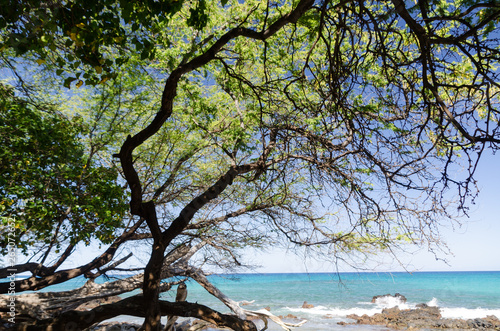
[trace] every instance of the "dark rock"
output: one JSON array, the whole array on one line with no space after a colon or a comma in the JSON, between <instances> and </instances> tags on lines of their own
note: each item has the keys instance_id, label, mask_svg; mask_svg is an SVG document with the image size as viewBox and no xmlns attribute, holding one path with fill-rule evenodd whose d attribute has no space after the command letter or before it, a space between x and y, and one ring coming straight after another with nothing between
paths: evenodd
<instances>
[{"instance_id":1,"label":"dark rock","mask_svg":"<svg viewBox=\"0 0 500 331\"><path fill-rule=\"evenodd\" d=\"M493 328L493 324L488 321L484 319L476 318L477 319L469 320L467 321L469 326L474 329L488 329Z\"/></svg>"},{"instance_id":2,"label":"dark rock","mask_svg":"<svg viewBox=\"0 0 500 331\"><path fill-rule=\"evenodd\" d=\"M394 297L398 298L404 303L408 302L407 301L407 298L403 295L402 295L399 293L395 293Z\"/></svg>"},{"instance_id":3,"label":"dark rock","mask_svg":"<svg viewBox=\"0 0 500 331\"><path fill-rule=\"evenodd\" d=\"M358 320L359 316L355 314L349 314L351 315L347 315L346 318L356 320Z\"/></svg>"},{"instance_id":4,"label":"dark rock","mask_svg":"<svg viewBox=\"0 0 500 331\"><path fill-rule=\"evenodd\" d=\"M467 322L463 320L457 319L439 319L435 324L436 327L446 329L467 329L469 328Z\"/></svg>"},{"instance_id":5,"label":"dark rock","mask_svg":"<svg viewBox=\"0 0 500 331\"><path fill-rule=\"evenodd\" d=\"M495 316L491 315L490 315L485 318L484 319L484 320L489 322L494 325L500 325L500 319Z\"/></svg>"},{"instance_id":6,"label":"dark rock","mask_svg":"<svg viewBox=\"0 0 500 331\"><path fill-rule=\"evenodd\" d=\"M414 329L424 330L438 329L461 330L500 330L500 320L494 316L489 316L485 318L479 318L470 320L456 319L443 319L438 307L431 307L424 304L415 309L411 309L401 310L397 307L385 309L380 313L369 316L366 315L360 316L353 314L346 317L355 320L355 323L346 323L341 325L363 324L370 325L382 325L397 329Z\"/></svg>"},{"instance_id":7,"label":"dark rock","mask_svg":"<svg viewBox=\"0 0 500 331\"><path fill-rule=\"evenodd\" d=\"M383 309L381 314L387 319L393 320L397 318L401 312L401 310L397 307L392 307L394 308L389 308Z\"/></svg>"},{"instance_id":8,"label":"dark rock","mask_svg":"<svg viewBox=\"0 0 500 331\"><path fill-rule=\"evenodd\" d=\"M410 309L401 311L400 317L410 320L436 320L441 318L441 314L439 308L437 307L430 307L428 306L424 308Z\"/></svg>"},{"instance_id":9,"label":"dark rock","mask_svg":"<svg viewBox=\"0 0 500 331\"><path fill-rule=\"evenodd\" d=\"M305 300L302 306L302 308L311 309L309 308L314 308L314 305L306 303L308 302L306 301Z\"/></svg>"}]
</instances>

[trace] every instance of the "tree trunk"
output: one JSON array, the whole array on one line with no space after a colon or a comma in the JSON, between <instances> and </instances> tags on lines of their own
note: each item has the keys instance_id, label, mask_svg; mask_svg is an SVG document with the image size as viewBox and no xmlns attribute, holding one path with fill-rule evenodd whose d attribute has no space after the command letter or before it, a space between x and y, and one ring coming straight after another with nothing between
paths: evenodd
<instances>
[{"instance_id":1,"label":"tree trunk","mask_svg":"<svg viewBox=\"0 0 500 331\"><path fill-rule=\"evenodd\" d=\"M23 316L23 321L32 322L38 320L49 319L72 310L79 310L90 309L96 306L119 300L117 296L143 287L143 282L145 278L143 273L126 278L101 284L97 284L92 280L87 281L83 287L69 291L55 292L40 292L16 295L16 309L18 314ZM185 275L185 271L181 266L187 265L187 261L206 243L202 242L192 247L187 245L178 246L165 257L161 274L161 279ZM160 283L159 292L167 291L173 286L180 282L178 281L166 283ZM0 307L8 307L10 295L0 295ZM5 313L9 313L4 309L0 309L0 318L7 320Z\"/></svg>"},{"instance_id":2,"label":"tree trunk","mask_svg":"<svg viewBox=\"0 0 500 331\"><path fill-rule=\"evenodd\" d=\"M166 246L162 245L159 243L155 242L153 246L153 250L149 261L145 269L143 286L144 306L146 308L144 324L141 329L147 331L160 331L161 325L161 312L159 304L159 291L161 279L161 274Z\"/></svg>"}]
</instances>

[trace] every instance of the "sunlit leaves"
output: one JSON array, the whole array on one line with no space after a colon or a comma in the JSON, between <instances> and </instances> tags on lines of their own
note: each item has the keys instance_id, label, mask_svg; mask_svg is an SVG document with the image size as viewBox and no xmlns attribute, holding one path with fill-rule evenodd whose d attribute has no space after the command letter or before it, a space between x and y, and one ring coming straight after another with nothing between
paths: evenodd
<instances>
[{"instance_id":1,"label":"sunlit leaves","mask_svg":"<svg viewBox=\"0 0 500 331\"><path fill-rule=\"evenodd\" d=\"M74 80L81 79L88 85L96 85L115 76L119 67L130 58L129 51L132 44L136 53L141 54L141 58L150 60L155 57L155 44L157 40L155 34L159 33L167 21L185 5L190 6L190 13L186 21L188 25L200 30L206 25L207 19L205 0L185 3L185 1L158 1L150 0L141 2L117 0L70 2L63 4L42 4L37 0L27 0L21 1L1 0L0 5L0 27L4 29L4 36L0 42L0 48L8 47L14 49L19 56L31 51L38 55L41 61L50 61L56 64L70 76L64 78L64 85L69 88ZM76 76L67 67L85 71L82 76ZM56 56L52 53L58 50L64 52Z\"/></svg>"},{"instance_id":2,"label":"sunlit leaves","mask_svg":"<svg viewBox=\"0 0 500 331\"><path fill-rule=\"evenodd\" d=\"M283 27L264 42L261 36L297 2L225 1L151 1L104 1L86 6L71 3L58 9L29 7L25 14L13 14L13 20L4 22L8 32L6 45L25 57L30 51L38 66L54 69L66 87L80 87L71 91L79 107L73 108L93 130L80 138L107 161L129 134L133 135L147 126L161 109L173 109L167 114L160 112L162 127L133 151L133 165L140 180L143 199L154 199L166 226L177 210L207 189L230 167L260 160L259 169L240 175L204 212L206 217L236 208L268 203L273 207L258 221L269 220L272 228L287 237L305 238L299 230L307 229L312 238L329 226L356 229L348 232L329 231L354 250L370 246L385 248L395 236L388 228L398 222L408 228L430 220L444 209L437 192L443 162L456 162L457 148L469 146L444 113L438 98L468 126L477 124L495 110L498 91L494 87L498 69L498 42L487 36L497 20L494 9L474 1L434 1L396 6L391 2L324 2ZM97 198L88 203L74 203L74 210L95 215L100 220L109 216L96 206L103 202ZM174 89L171 84L162 102L161 93L168 78L174 72L183 74ZM236 31L245 31L246 35L224 41L224 48L211 49L223 34L227 37ZM28 12L40 13L31 25L15 25ZM332 219L310 216L324 211L325 205L334 210ZM228 224L225 230L218 228L202 233L220 236L232 228ZM65 173L72 179L72 168L53 168L54 174ZM37 38L33 46L25 43L32 30ZM316 196L327 196L328 204L317 203ZM356 223L376 214L375 221ZM407 22L398 10L408 10ZM98 186L94 192L106 191L105 187ZM40 207L40 214L51 212ZM492 15L491 22L482 22Z\"/></svg>"},{"instance_id":3,"label":"sunlit leaves","mask_svg":"<svg viewBox=\"0 0 500 331\"><path fill-rule=\"evenodd\" d=\"M98 237L109 243L113 238L115 228L120 225L126 209L124 191L116 184L117 175L116 170L100 165L86 155L83 147L77 139L84 131L83 123L76 121L72 123L50 108L44 111L35 108L21 99L14 97L11 90L2 85L0 97L0 140L3 147L0 153L0 201L2 217L14 218L21 228L17 234L17 244L24 252L33 245L35 239L40 244L55 243L57 247L64 242L77 242ZM2 241L2 249L6 248L6 239Z\"/></svg>"}]
</instances>

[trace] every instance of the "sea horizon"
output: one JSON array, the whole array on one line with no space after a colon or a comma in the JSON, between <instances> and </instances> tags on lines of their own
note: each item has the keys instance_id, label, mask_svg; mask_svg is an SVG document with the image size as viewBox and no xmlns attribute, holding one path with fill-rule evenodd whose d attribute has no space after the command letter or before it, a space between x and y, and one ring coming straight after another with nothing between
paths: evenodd
<instances>
[{"instance_id":1,"label":"sea horizon","mask_svg":"<svg viewBox=\"0 0 500 331\"><path fill-rule=\"evenodd\" d=\"M401 270L393 271L386 271L382 270L378 271L366 271L362 270L360 271L338 271L340 272L332 271L312 271L290 272L257 272L259 271L251 272L230 272L212 273L209 275L227 275L250 274L366 274L393 273L403 273L407 274L420 273L464 273L471 272L469 273L482 272L500 272L500 270L427 270L405 271Z\"/></svg>"}]
</instances>

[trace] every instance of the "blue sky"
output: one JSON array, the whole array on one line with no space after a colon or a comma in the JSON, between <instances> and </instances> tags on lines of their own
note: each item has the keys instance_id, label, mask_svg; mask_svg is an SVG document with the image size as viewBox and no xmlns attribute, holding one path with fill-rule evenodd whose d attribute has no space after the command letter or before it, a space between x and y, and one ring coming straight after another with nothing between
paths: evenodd
<instances>
[{"instance_id":1,"label":"blue sky","mask_svg":"<svg viewBox=\"0 0 500 331\"><path fill-rule=\"evenodd\" d=\"M451 249L454 253L455 257L450 258L451 268L459 270L500 270L500 259L498 254L500 253L500 178L499 167L500 155L493 155L489 152L481 161L479 165L476 177L480 191L479 196L476 201L476 205L471 208L470 216L463 228L455 232L447 232L447 240Z\"/></svg>"},{"instance_id":2,"label":"blue sky","mask_svg":"<svg viewBox=\"0 0 500 331\"><path fill-rule=\"evenodd\" d=\"M500 174L498 164L500 156L489 153L485 153L479 165L476 175L480 192L475 204L471 208L468 218L462 218L463 227L454 229L442 229L442 236L453 255L440 254L439 257L448 261L436 260L435 256L423 249L412 254L397 254L399 262L390 256L379 256L379 263L370 263L366 265L367 271L383 272L388 271L405 271L401 264L406 265L406 271L410 272L417 271L500 271ZM331 262L323 260L317 261L309 259L304 260L303 256L277 249L265 252L249 251L244 261L263 266L254 270L246 270L246 272L273 273L304 272L348 272L356 270L340 263L338 270ZM100 252L94 244L71 257L65 266L70 267L80 265L82 261L93 257ZM147 254L141 254L142 262L147 260Z\"/></svg>"},{"instance_id":3,"label":"blue sky","mask_svg":"<svg viewBox=\"0 0 500 331\"><path fill-rule=\"evenodd\" d=\"M401 262L406 265L406 271L476 271L483 270L500 271L500 169L499 165L500 156L485 152L478 167L476 175L480 192L475 204L471 207L468 218L460 219L463 224L461 228L450 229L446 228L442 229L442 236L453 255L440 254L439 257L445 259L447 263L436 259L435 255L424 249L412 254L397 255ZM330 264L316 261L303 262L301 258L281 250L277 250L262 254L256 254L253 259L255 263L259 263L263 266L255 271L261 272L329 272L336 271L335 267ZM373 271L405 271L397 261L387 256L381 257L383 264L372 264ZM353 271L353 269L341 264L339 271Z\"/></svg>"}]
</instances>

